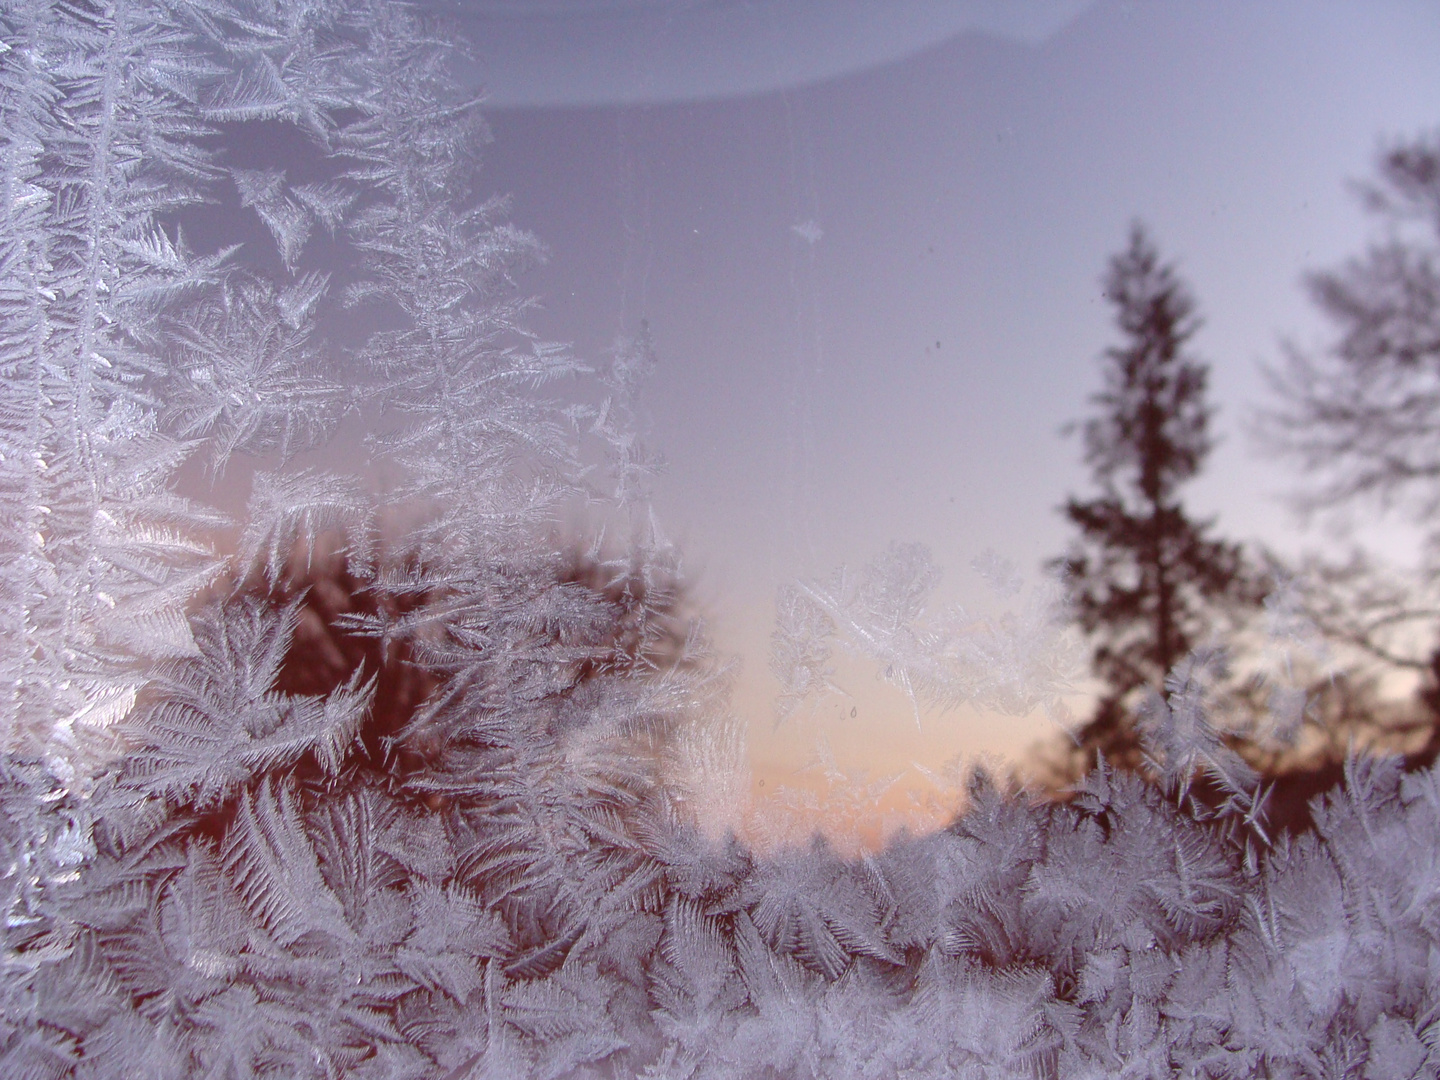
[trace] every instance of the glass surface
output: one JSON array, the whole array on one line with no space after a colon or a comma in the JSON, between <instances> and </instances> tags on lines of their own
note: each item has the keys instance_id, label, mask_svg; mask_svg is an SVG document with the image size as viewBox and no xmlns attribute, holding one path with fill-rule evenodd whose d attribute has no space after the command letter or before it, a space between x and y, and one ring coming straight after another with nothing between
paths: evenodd
<instances>
[{"instance_id":1,"label":"glass surface","mask_svg":"<svg viewBox=\"0 0 1440 1080\"><path fill-rule=\"evenodd\" d=\"M1413 1078L1440 1074L1440 52L1435 1L777 0L0 0L0 1077L424 1080L1231 1076Z\"/></svg>"},{"instance_id":2,"label":"glass surface","mask_svg":"<svg viewBox=\"0 0 1440 1080\"><path fill-rule=\"evenodd\" d=\"M845 766L881 774L991 753L1011 762L1058 733L1046 716L1009 717L968 709L926 715L918 731L907 702L860 662L813 714L772 730L776 685L766 664L778 585L864 564L896 540L926 543L945 572L938 599L985 611L991 597L970 562L992 548L1033 578L1070 543L1060 504L1091 491L1080 442L1060 429L1087 417L1115 331L1099 278L1138 218L1192 289L1203 323L1192 348L1208 365L1218 447L1183 498L1225 536L1290 552L1343 546L1315 523L1306 530L1284 501L1301 484L1294 465L1258 453L1245 424L1269 399L1260 366L1279 362L1284 341L1315 348L1332 334L1301 280L1362 251L1374 228L1352 189L1391 141L1431 129L1440 99L1440 22L1426 4L797 4L576 4L578 33L548 7L545 20L479 4L466 10L484 56L505 57L513 39L540 43L522 64L478 71L496 140L486 151L481 184L513 195L514 219L542 236L552 258L523 280L545 302L536 326L592 358L648 320L660 363L641 395L647 440L667 461L655 495L663 527L683 545L697 598L722 649L742 658L734 705L748 721L758 782L785 783L822 730ZM1361 540L1399 559L1414 559L1416 534L1403 516L1357 512ZM1072 710L1088 708L1083 668ZM578 72L565 49L598 66Z\"/></svg>"}]
</instances>

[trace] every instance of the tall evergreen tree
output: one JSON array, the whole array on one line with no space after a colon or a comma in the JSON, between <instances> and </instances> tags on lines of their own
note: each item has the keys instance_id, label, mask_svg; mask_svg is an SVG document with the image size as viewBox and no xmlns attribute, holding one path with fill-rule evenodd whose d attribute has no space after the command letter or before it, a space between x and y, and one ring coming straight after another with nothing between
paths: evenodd
<instances>
[{"instance_id":1,"label":"tall evergreen tree","mask_svg":"<svg viewBox=\"0 0 1440 1080\"><path fill-rule=\"evenodd\" d=\"M1119 766L1139 767L1144 757L1132 713L1146 689L1162 691L1166 674L1212 631L1221 606L1259 597L1239 546L1206 536L1213 522L1192 519L1177 496L1180 488L1198 474L1214 444L1208 430L1214 408L1205 400L1209 368L1186 350L1199 325L1194 298L1169 264L1164 263L1142 225L1135 224L1126 249L1112 258L1103 280L1104 294L1113 305L1122 342L1103 353L1104 389L1092 398L1099 413L1083 423L1084 454L1100 493L1091 499L1069 498L1062 511L1079 533L1068 555L1053 564L1064 568L1075 618L1093 642L1092 670L1105 686L1092 717L1076 734L1086 771L1094 764L1097 751Z\"/></svg>"}]
</instances>

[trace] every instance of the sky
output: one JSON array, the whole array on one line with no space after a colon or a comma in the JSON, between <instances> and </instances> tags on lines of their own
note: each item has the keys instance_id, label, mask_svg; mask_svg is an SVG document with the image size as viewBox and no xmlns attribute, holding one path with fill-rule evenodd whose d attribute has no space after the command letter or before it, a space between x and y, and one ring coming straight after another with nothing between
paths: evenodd
<instances>
[{"instance_id":1,"label":"sky","mask_svg":"<svg viewBox=\"0 0 1440 1080\"><path fill-rule=\"evenodd\" d=\"M1032 577L1070 541L1059 505L1093 490L1065 424L1089 416L1103 348L1117 340L1098 277L1140 219L1192 289L1205 322L1192 347L1209 364L1219 446L1182 498L1224 536L1292 552L1335 542L1322 528L1303 529L1282 500L1300 481L1290 465L1257 457L1245 419L1268 400L1259 365L1280 360L1282 341L1318 349L1328 332L1303 291L1303 275L1360 252L1372 230L1349 184L1367 177L1382 145L1440 126L1440 4L1133 0L1039 4L1008 23L999 4L897 4L893 35L864 0L832 5L822 33L806 0L794 0L789 22L769 17L785 3L708 4L752 21L675 30L624 52L610 39L662 0L553 0L551 28L504 24L516 11L497 0L472 0L469 16L496 53L530 34L528 63L473 71L491 89L491 144L478 186L512 195L512 219L544 240L551 258L521 282L544 302L531 325L600 364L616 336L649 324L660 364L640 395L643 437L667 462L654 494L659 523L684 549L694 597L723 653L739 660L733 704L749 725L757 778L783 782L823 732L842 767L884 773L961 754L1014 760L1037 740L1058 737L1052 721L961 712L915 716L863 663L841 670L847 690L775 730L768 648L777 586L867 562L894 540L926 543L945 572L940 599L980 608L988 601L971 560L993 549ZM1366 540L1402 557L1412 535L1400 521L1379 520L1363 531ZM548 52L544 43L569 16L599 20ZM586 48L628 58L609 73L585 68ZM766 49L774 61L758 76L739 61Z\"/></svg>"}]
</instances>

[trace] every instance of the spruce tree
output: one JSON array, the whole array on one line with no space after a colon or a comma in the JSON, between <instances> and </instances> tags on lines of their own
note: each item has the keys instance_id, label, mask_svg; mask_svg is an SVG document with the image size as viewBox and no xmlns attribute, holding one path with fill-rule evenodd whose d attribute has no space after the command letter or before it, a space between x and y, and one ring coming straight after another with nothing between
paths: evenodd
<instances>
[{"instance_id":1,"label":"spruce tree","mask_svg":"<svg viewBox=\"0 0 1440 1080\"><path fill-rule=\"evenodd\" d=\"M1143 226L1136 223L1125 249L1111 259L1103 279L1104 295L1113 306L1122 341L1102 354L1104 389L1091 399L1099 411L1082 425L1085 458L1100 494L1088 499L1070 498L1061 510L1079 532L1067 556L1051 564L1064 569L1074 617L1093 642L1092 668L1104 687L1091 718L1075 735L1086 772L1099 754L1118 766L1136 768L1144 762L1133 712L1147 690L1162 692L1167 673L1211 633L1222 606L1259 599L1240 547L1207 536L1213 522L1192 519L1178 496L1179 489L1198 474L1214 444L1209 429L1214 409L1206 400L1208 366L1187 351L1200 323L1192 295L1170 264L1164 263Z\"/></svg>"}]
</instances>

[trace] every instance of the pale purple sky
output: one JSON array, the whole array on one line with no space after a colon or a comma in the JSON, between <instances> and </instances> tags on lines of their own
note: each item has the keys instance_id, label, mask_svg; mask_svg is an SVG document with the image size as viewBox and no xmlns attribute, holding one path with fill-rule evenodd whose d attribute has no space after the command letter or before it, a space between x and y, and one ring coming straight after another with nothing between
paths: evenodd
<instances>
[{"instance_id":1,"label":"pale purple sky","mask_svg":"<svg viewBox=\"0 0 1440 1080\"><path fill-rule=\"evenodd\" d=\"M1115 339L1097 277L1138 216L1192 287L1206 321L1194 348L1210 364L1220 446L1185 500L1233 539L1260 539L1286 551L1325 542L1320 532L1302 535L1275 495L1295 486L1294 473L1254 457L1241 422L1265 398L1257 364L1278 359L1280 339L1319 343L1326 333L1301 289L1302 274L1361 251L1369 227L1346 182L1368 176L1380 142L1440 126L1440 4L1429 2L1130 2L1046 4L1036 25L1004 25L994 4L910 4L931 20L929 47L923 18L892 43L878 38L872 4L854 0L827 10L853 12L854 64L890 54L884 65L813 81L846 66L844 14L828 22L808 70L803 32L777 28L801 85L710 100L605 106L604 73L565 83L564 64L510 93L522 102L540 86L567 106L509 108L499 72L482 190L514 193L513 219L548 243L553 257L522 284L545 300L535 328L598 362L616 334L650 321L661 365L642 395L647 441L669 461L656 495L661 523L682 541L720 648L743 657L735 704L749 717L760 767L782 772L809 737L802 724L771 738L766 644L778 583L868 561L892 540L923 540L947 571L947 597L969 603L979 592L969 561L991 547L1033 573L1069 540L1056 506L1089 489L1076 442L1059 436L1098 385L1097 355ZM1052 730L1042 718L927 717L924 737L900 703L861 685L856 719L839 699L820 714L841 759L881 768L982 752L1013 753ZM664 56L634 54L628 98L650 84L663 99L724 94L715 59L758 39L675 35ZM1403 550L1403 529L1388 525L1370 535ZM765 3L709 6L764 13ZM664 5L595 2L595 10Z\"/></svg>"}]
</instances>

